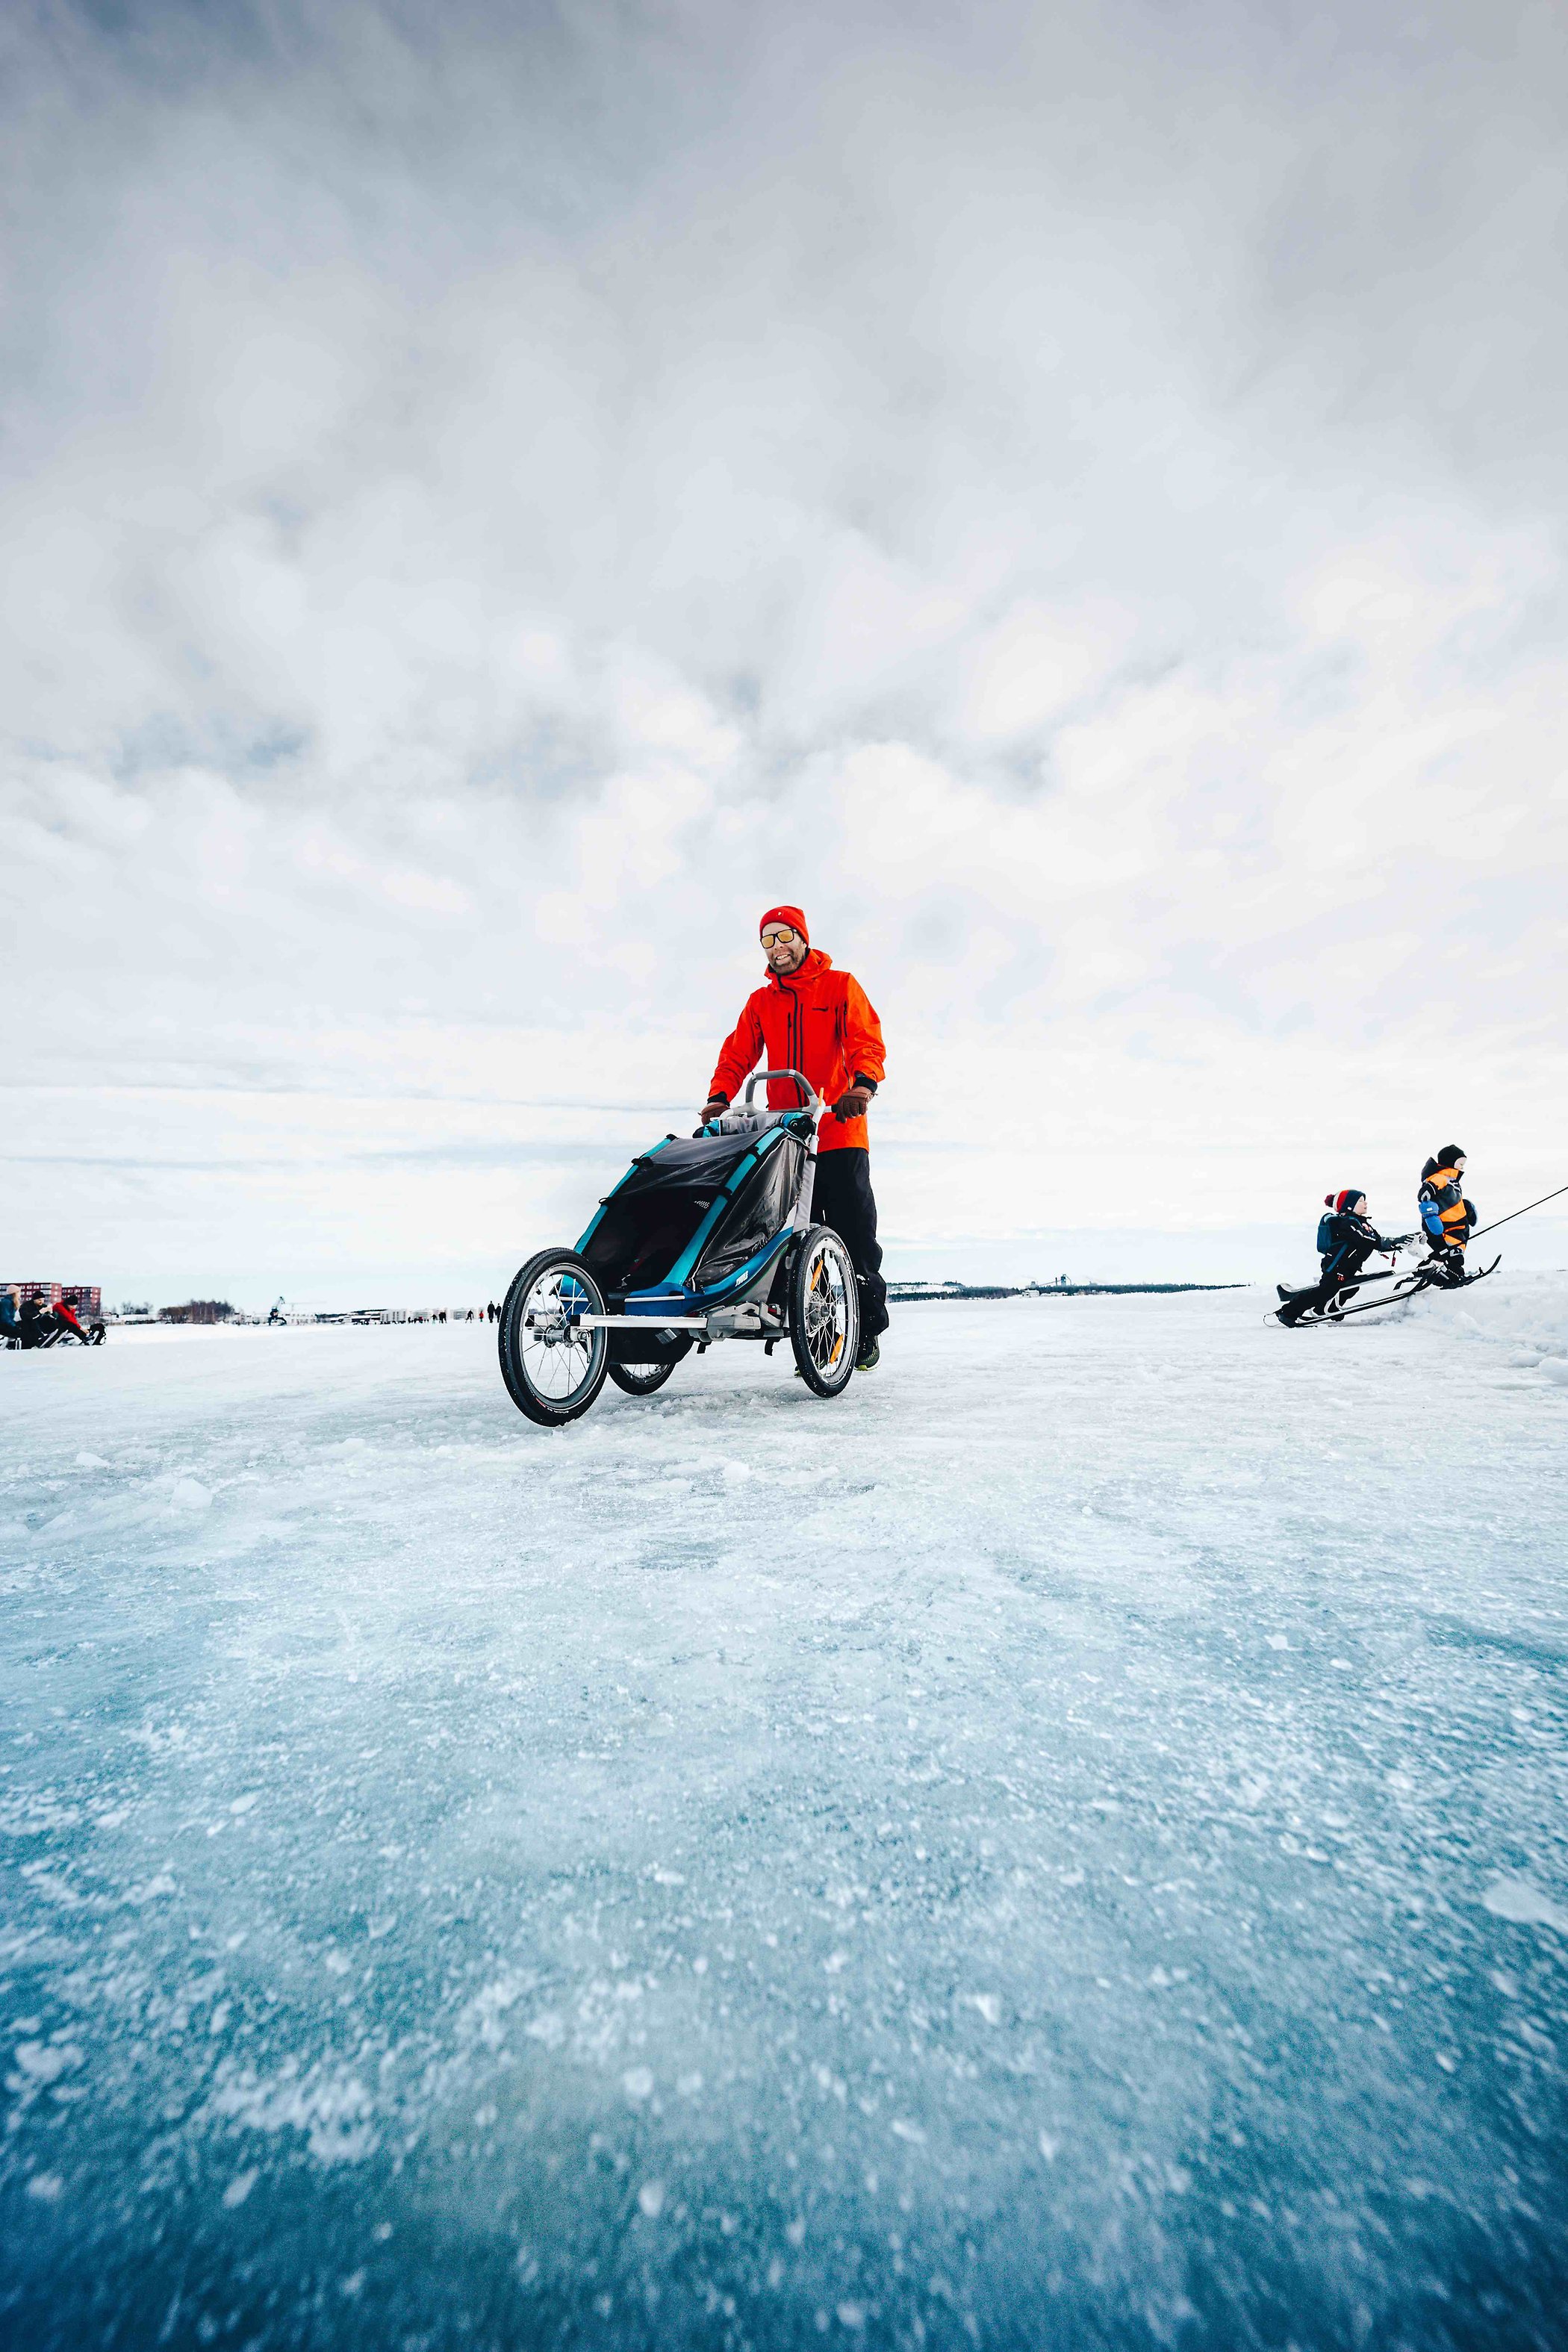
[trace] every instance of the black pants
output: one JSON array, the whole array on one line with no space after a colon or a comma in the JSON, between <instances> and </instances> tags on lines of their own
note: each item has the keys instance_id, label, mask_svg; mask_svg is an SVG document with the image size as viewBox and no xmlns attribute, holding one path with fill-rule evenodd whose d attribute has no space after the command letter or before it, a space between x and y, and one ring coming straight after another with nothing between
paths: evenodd
<instances>
[{"instance_id":1,"label":"black pants","mask_svg":"<svg viewBox=\"0 0 1568 2352\"><path fill-rule=\"evenodd\" d=\"M1332 1271L1325 1270L1322 1279L1317 1286L1293 1293L1278 1310L1278 1318L1282 1324L1290 1325L1300 1320L1303 1314L1326 1308L1338 1292L1359 1275L1373 1252L1373 1244L1344 1251L1332 1261Z\"/></svg>"},{"instance_id":2,"label":"black pants","mask_svg":"<svg viewBox=\"0 0 1568 2352\"><path fill-rule=\"evenodd\" d=\"M847 1244L857 1275L860 1294L863 1339L874 1339L889 1327L886 1286L879 1272L883 1255L877 1240L877 1211L869 1176L869 1152L852 1148L821 1153L816 1163L812 1205L813 1221L829 1224Z\"/></svg>"}]
</instances>

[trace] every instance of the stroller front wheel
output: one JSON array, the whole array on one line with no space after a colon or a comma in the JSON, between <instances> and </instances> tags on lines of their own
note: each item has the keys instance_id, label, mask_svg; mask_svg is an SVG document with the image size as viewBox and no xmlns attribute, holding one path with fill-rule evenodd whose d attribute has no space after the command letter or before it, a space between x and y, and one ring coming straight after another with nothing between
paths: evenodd
<instances>
[{"instance_id":1,"label":"stroller front wheel","mask_svg":"<svg viewBox=\"0 0 1568 2352\"><path fill-rule=\"evenodd\" d=\"M859 1294L853 1264L844 1242L829 1226L810 1226L797 1247L790 1282L791 1339L796 1364L807 1385L818 1395L829 1399L842 1392L853 1375L859 1340Z\"/></svg>"},{"instance_id":2,"label":"stroller front wheel","mask_svg":"<svg viewBox=\"0 0 1568 2352\"><path fill-rule=\"evenodd\" d=\"M607 1334L602 1327L582 1331L576 1319L581 1314L604 1314L604 1297L585 1264L573 1250L558 1248L538 1252L515 1276L502 1307L498 1332L499 1362L509 1394L521 1412L541 1426L558 1426L583 1414L595 1402L604 1384L607 1365Z\"/></svg>"}]
</instances>

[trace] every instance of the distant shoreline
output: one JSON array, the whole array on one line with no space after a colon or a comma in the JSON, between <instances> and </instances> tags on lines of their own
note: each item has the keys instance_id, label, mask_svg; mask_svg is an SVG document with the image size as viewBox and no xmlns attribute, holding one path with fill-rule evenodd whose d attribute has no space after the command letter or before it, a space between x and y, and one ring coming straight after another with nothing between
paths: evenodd
<instances>
[{"instance_id":1,"label":"distant shoreline","mask_svg":"<svg viewBox=\"0 0 1568 2352\"><path fill-rule=\"evenodd\" d=\"M889 1281L887 1293L890 1303L905 1304L931 1300L964 1300L1019 1297L1050 1297L1091 1295L1158 1295L1194 1292L1226 1291L1256 1286L1243 1282L1221 1284L1182 1282L1151 1283L1082 1283L1009 1286L994 1285L903 1285Z\"/></svg>"}]
</instances>

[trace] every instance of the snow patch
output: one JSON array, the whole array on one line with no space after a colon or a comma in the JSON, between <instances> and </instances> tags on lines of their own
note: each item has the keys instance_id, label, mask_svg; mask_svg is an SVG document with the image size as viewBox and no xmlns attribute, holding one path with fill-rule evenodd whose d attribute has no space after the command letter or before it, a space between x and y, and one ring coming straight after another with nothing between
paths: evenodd
<instances>
[{"instance_id":1,"label":"snow patch","mask_svg":"<svg viewBox=\"0 0 1568 2352\"><path fill-rule=\"evenodd\" d=\"M1568 1936L1568 1909L1555 1902L1528 1881L1516 1876L1503 1875L1493 1880L1481 1897L1485 1908L1494 1916L1515 1924L1545 1927Z\"/></svg>"},{"instance_id":2,"label":"snow patch","mask_svg":"<svg viewBox=\"0 0 1568 2352\"><path fill-rule=\"evenodd\" d=\"M80 2048L71 2043L47 2045L34 2041L17 2044L14 2053L16 2065L23 2076L33 2084L42 2086L56 2083L61 2074L80 2063L82 2055Z\"/></svg>"},{"instance_id":3,"label":"snow patch","mask_svg":"<svg viewBox=\"0 0 1568 2352\"><path fill-rule=\"evenodd\" d=\"M1504 1351L1510 1370L1533 1370L1549 1385L1568 1387L1568 1299L1561 1275L1500 1272L1467 1294L1465 1306L1449 1325L1459 1342ZM1435 1294L1416 1308L1422 1320L1429 1323L1450 1302Z\"/></svg>"},{"instance_id":4,"label":"snow patch","mask_svg":"<svg viewBox=\"0 0 1568 2352\"><path fill-rule=\"evenodd\" d=\"M304 2134L310 2155L326 2166L360 2162L374 2152L379 2142L373 2122L374 2102L368 2090L353 2074L315 2068L300 2077L295 2062L288 2061L268 2082L248 2074L219 2085L211 2096L211 2112L246 2126L270 2134L291 2130Z\"/></svg>"}]
</instances>

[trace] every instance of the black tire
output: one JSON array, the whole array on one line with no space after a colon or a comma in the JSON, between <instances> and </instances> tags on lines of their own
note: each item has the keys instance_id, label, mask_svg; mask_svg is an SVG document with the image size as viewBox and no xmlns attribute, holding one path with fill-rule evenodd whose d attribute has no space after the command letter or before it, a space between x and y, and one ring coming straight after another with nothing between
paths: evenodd
<instances>
[{"instance_id":1,"label":"black tire","mask_svg":"<svg viewBox=\"0 0 1568 2352\"><path fill-rule=\"evenodd\" d=\"M807 1230L795 1248L789 1278L790 1336L797 1367L807 1385L819 1396L829 1399L842 1393L853 1376L860 1335L859 1290L848 1249L830 1226L816 1223Z\"/></svg>"},{"instance_id":2,"label":"black tire","mask_svg":"<svg viewBox=\"0 0 1568 2352\"><path fill-rule=\"evenodd\" d=\"M88 1342L89 1346L99 1347L104 1344L106 1335L105 1327L101 1321L94 1321L88 1326Z\"/></svg>"},{"instance_id":3,"label":"black tire","mask_svg":"<svg viewBox=\"0 0 1568 2352\"><path fill-rule=\"evenodd\" d=\"M675 1368L673 1361L639 1363L612 1362L608 1365L608 1379L627 1395L639 1398L650 1396L665 1384Z\"/></svg>"},{"instance_id":4,"label":"black tire","mask_svg":"<svg viewBox=\"0 0 1568 2352\"><path fill-rule=\"evenodd\" d=\"M602 1391L607 1368L607 1335L602 1327L574 1338L562 1315L552 1311L547 1321L562 1334L557 1339L535 1336L531 1318L553 1300L558 1308L566 1285L569 1297L580 1295L584 1311L604 1314L603 1294L583 1259L568 1247L539 1251L519 1271L508 1291L498 1328L498 1351L502 1376L510 1398L523 1414L542 1427L558 1427L587 1412Z\"/></svg>"}]
</instances>

